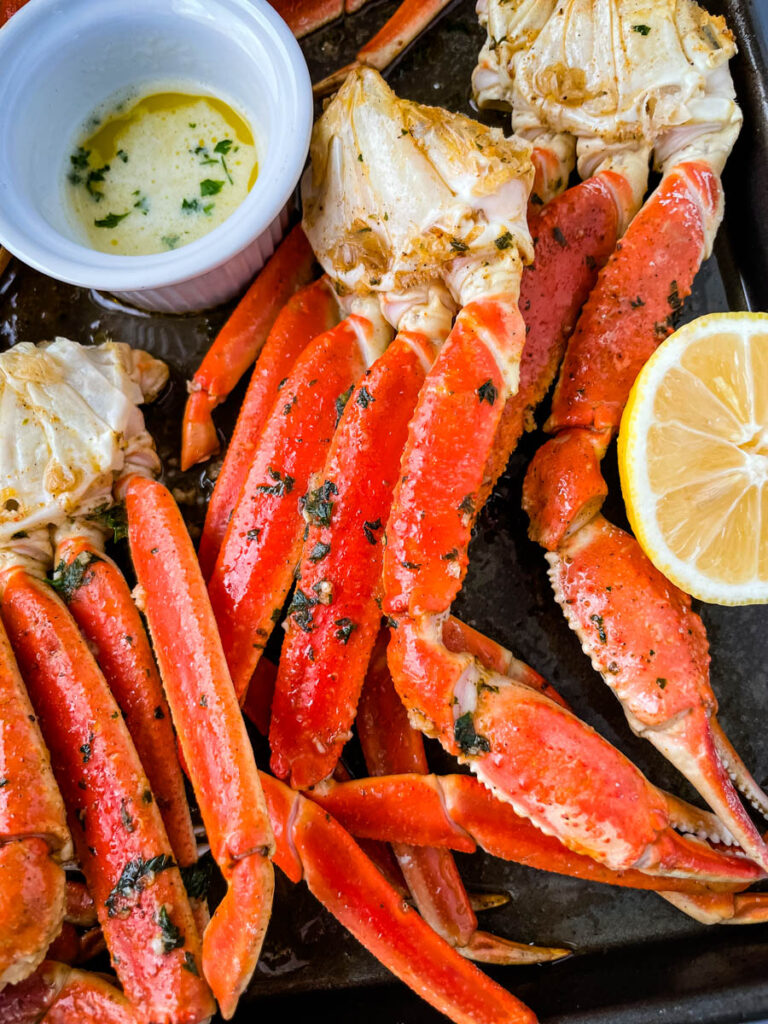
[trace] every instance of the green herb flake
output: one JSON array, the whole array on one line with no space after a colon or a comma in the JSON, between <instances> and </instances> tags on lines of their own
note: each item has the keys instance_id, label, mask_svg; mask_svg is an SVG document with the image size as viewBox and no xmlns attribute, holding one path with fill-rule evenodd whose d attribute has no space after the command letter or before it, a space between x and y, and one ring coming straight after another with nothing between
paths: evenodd
<instances>
[{"instance_id":1,"label":"green herb flake","mask_svg":"<svg viewBox=\"0 0 768 1024\"><path fill-rule=\"evenodd\" d=\"M274 496L281 497L291 492L295 482L294 478L286 473L284 477L280 472L268 466L267 473L275 483L271 484L265 484L259 485L255 488L262 493Z\"/></svg>"},{"instance_id":2,"label":"green herb flake","mask_svg":"<svg viewBox=\"0 0 768 1024\"><path fill-rule=\"evenodd\" d=\"M178 243L180 239L180 235L176 235L170 236L166 235L161 237L161 241L167 248L171 250L175 248Z\"/></svg>"},{"instance_id":3,"label":"green herb flake","mask_svg":"<svg viewBox=\"0 0 768 1024\"><path fill-rule=\"evenodd\" d=\"M125 798L121 802L120 814L122 823L127 832L132 833L135 828L135 823L127 808Z\"/></svg>"},{"instance_id":4,"label":"green herb flake","mask_svg":"<svg viewBox=\"0 0 768 1024\"><path fill-rule=\"evenodd\" d=\"M173 924L168 913L166 906L162 904L155 919L160 929L161 937L161 946L163 954L167 954L178 948L182 947L184 943L184 937L181 933L179 928Z\"/></svg>"},{"instance_id":5,"label":"green herb flake","mask_svg":"<svg viewBox=\"0 0 768 1024\"><path fill-rule=\"evenodd\" d=\"M81 587L91 582L94 573L88 569L94 563L101 560L97 556L84 550L76 556L71 563L67 564L61 560L53 573L51 584L67 603Z\"/></svg>"},{"instance_id":6,"label":"green herb flake","mask_svg":"<svg viewBox=\"0 0 768 1024\"><path fill-rule=\"evenodd\" d=\"M651 27L645 24L637 24L632 26L632 30L637 33L643 36L648 36L651 30Z\"/></svg>"},{"instance_id":7,"label":"green herb flake","mask_svg":"<svg viewBox=\"0 0 768 1024\"><path fill-rule=\"evenodd\" d=\"M116 543L128 537L128 530L127 515L124 503L111 505L103 504L85 517L90 521L95 521L113 533L113 541Z\"/></svg>"},{"instance_id":8,"label":"green herb flake","mask_svg":"<svg viewBox=\"0 0 768 1024\"><path fill-rule=\"evenodd\" d=\"M80 752L82 755L82 763L87 764L91 759L93 751L93 742L95 738L95 734L91 731L87 741L79 747Z\"/></svg>"},{"instance_id":9,"label":"green herb flake","mask_svg":"<svg viewBox=\"0 0 768 1024\"><path fill-rule=\"evenodd\" d=\"M123 163L127 163L129 159L128 155L123 149L117 150L117 156Z\"/></svg>"},{"instance_id":10,"label":"green herb flake","mask_svg":"<svg viewBox=\"0 0 768 1024\"><path fill-rule=\"evenodd\" d=\"M210 861L206 859L201 859L194 863L180 868L181 877L189 898L195 900L200 900L206 897L210 886L212 874Z\"/></svg>"},{"instance_id":11,"label":"green herb flake","mask_svg":"<svg viewBox=\"0 0 768 1024\"><path fill-rule=\"evenodd\" d=\"M604 621L603 617L597 614L590 615L590 620L595 624L600 641L604 644L607 643L607 638L604 626Z\"/></svg>"},{"instance_id":12,"label":"green herb flake","mask_svg":"<svg viewBox=\"0 0 768 1024\"><path fill-rule=\"evenodd\" d=\"M331 550L331 545L323 542L316 542L308 556L309 561L316 564L326 557Z\"/></svg>"},{"instance_id":13,"label":"green herb flake","mask_svg":"<svg viewBox=\"0 0 768 1024\"><path fill-rule=\"evenodd\" d=\"M223 187L225 183L223 180L204 179L200 184L200 193L203 197L215 195L219 193Z\"/></svg>"},{"instance_id":14,"label":"green herb flake","mask_svg":"<svg viewBox=\"0 0 768 1024\"><path fill-rule=\"evenodd\" d=\"M336 425L337 427L347 403L348 402L353 390L352 384L347 390L337 397L335 401L336 417Z\"/></svg>"},{"instance_id":15,"label":"green herb flake","mask_svg":"<svg viewBox=\"0 0 768 1024\"><path fill-rule=\"evenodd\" d=\"M374 396L369 392L365 386L362 386L358 391L356 397L356 403L365 409L375 400Z\"/></svg>"},{"instance_id":16,"label":"green herb flake","mask_svg":"<svg viewBox=\"0 0 768 1024\"><path fill-rule=\"evenodd\" d=\"M454 237L450 238L450 245L451 249L457 252L464 252L468 251L469 247L465 243Z\"/></svg>"},{"instance_id":17,"label":"green herb flake","mask_svg":"<svg viewBox=\"0 0 768 1024\"><path fill-rule=\"evenodd\" d=\"M667 684L667 679L663 677L656 677L656 683L661 690L665 689Z\"/></svg>"},{"instance_id":18,"label":"green herb flake","mask_svg":"<svg viewBox=\"0 0 768 1024\"><path fill-rule=\"evenodd\" d=\"M494 243L497 249L501 251L512 247L514 243L513 237L509 231L507 231L495 239Z\"/></svg>"},{"instance_id":19,"label":"green herb flake","mask_svg":"<svg viewBox=\"0 0 768 1024\"><path fill-rule=\"evenodd\" d=\"M190 951L186 951L184 957L184 961L181 967L198 978L199 976L199 971L192 954Z\"/></svg>"},{"instance_id":20,"label":"green herb flake","mask_svg":"<svg viewBox=\"0 0 768 1024\"><path fill-rule=\"evenodd\" d=\"M377 542L377 538L374 532L381 529L383 524L380 518L374 521L365 521L363 525L363 530L366 538L370 544L375 545Z\"/></svg>"},{"instance_id":21,"label":"green herb flake","mask_svg":"<svg viewBox=\"0 0 768 1024\"><path fill-rule=\"evenodd\" d=\"M124 219L129 215L131 211L128 211L122 214L109 213L104 219L94 219L94 225L100 228L106 228L110 229L115 227Z\"/></svg>"},{"instance_id":22,"label":"green herb flake","mask_svg":"<svg viewBox=\"0 0 768 1024\"><path fill-rule=\"evenodd\" d=\"M458 511L465 515L472 516L475 512L475 503L473 494L467 494L462 500L458 506Z\"/></svg>"},{"instance_id":23,"label":"green herb flake","mask_svg":"<svg viewBox=\"0 0 768 1024\"><path fill-rule=\"evenodd\" d=\"M319 526L330 526L334 503L330 497L339 493L336 484L327 479L321 486L309 492L304 499L304 514L310 525Z\"/></svg>"},{"instance_id":24,"label":"green herb flake","mask_svg":"<svg viewBox=\"0 0 768 1024\"><path fill-rule=\"evenodd\" d=\"M149 204L149 198L146 196L142 196L138 201L134 203L134 208L139 210L144 216L148 215L150 207Z\"/></svg>"},{"instance_id":25,"label":"green herb flake","mask_svg":"<svg viewBox=\"0 0 768 1024\"><path fill-rule=\"evenodd\" d=\"M182 211L186 213L199 212L201 208L199 201L196 197L192 199L183 199L181 205Z\"/></svg>"},{"instance_id":26,"label":"green herb flake","mask_svg":"<svg viewBox=\"0 0 768 1024\"><path fill-rule=\"evenodd\" d=\"M490 751L490 743L487 738L476 733L472 713L467 711L454 722L454 737L463 754L476 756Z\"/></svg>"},{"instance_id":27,"label":"green herb flake","mask_svg":"<svg viewBox=\"0 0 768 1024\"><path fill-rule=\"evenodd\" d=\"M229 139L224 139L219 141L214 148L214 153L224 154L228 154L233 144L233 140Z\"/></svg>"},{"instance_id":28,"label":"green herb flake","mask_svg":"<svg viewBox=\"0 0 768 1024\"><path fill-rule=\"evenodd\" d=\"M458 559L459 555L457 548L454 548L441 556L442 560L450 561L454 561Z\"/></svg>"},{"instance_id":29,"label":"green herb flake","mask_svg":"<svg viewBox=\"0 0 768 1024\"><path fill-rule=\"evenodd\" d=\"M320 602L316 599L309 596L303 591L297 587L294 592L291 603L288 609L288 613L293 619L297 626L303 631L308 633L313 631L315 625L312 613L312 609Z\"/></svg>"},{"instance_id":30,"label":"green herb flake","mask_svg":"<svg viewBox=\"0 0 768 1024\"><path fill-rule=\"evenodd\" d=\"M357 624L347 617L343 617L335 620L334 624L339 627L334 634L336 638L346 645L353 631L357 628Z\"/></svg>"},{"instance_id":31,"label":"green herb flake","mask_svg":"<svg viewBox=\"0 0 768 1024\"><path fill-rule=\"evenodd\" d=\"M127 901L136 895L145 885L150 884L156 875L163 871L176 866L173 858L165 854L161 854L145 860L142 855L127 862L117 882L106 898L105 903L109 918L117 915L120 909L121 901Z\"/></svg>"},{"instance_id":32,"label":"green herb flake","mask_svg":"<svg viewBox=\"0 0 768 1024\"><path fill-rule=\"evenodd\" d=\"M498 395L497 389L493 383L492 380L488 379L476 390L481 404L485 400L491 407L495 402Z\"/></svg>"},{"instance_id":33,"label":"green herb flake","mask_svg":"<svg viewBox=\"0 0 768 1024\"><path fill-rule=\"evenodd\" d=\"M0 788L4 788L5 786L9 785L10 781L8 777L4 777L0 778Z\"/></svg>"}]
</instances>

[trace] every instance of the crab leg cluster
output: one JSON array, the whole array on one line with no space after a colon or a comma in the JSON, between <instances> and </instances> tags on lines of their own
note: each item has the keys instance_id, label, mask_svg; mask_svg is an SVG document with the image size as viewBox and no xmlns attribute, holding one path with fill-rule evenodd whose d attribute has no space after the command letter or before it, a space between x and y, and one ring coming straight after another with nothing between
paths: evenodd
<instances>
[{"instance_id":1,"label":"crab leg cluster","mask_svg":"<svg viewBox=\"0 0 768 1024\"><path fill-rule=\"evenodd\" d=\"M513 104L515 126L529 136L538 132L547 140L569 138L577 151L581 173L621 172L636 197L642 197L651 153L663 175L660 186L632 222L601 275L569 343L546 429L558 435L535 456L526 480L523 503L531 518L531 536L546 547L555 594L593 663L623 703L631 728L654 743L692 782L748 853L765 866L766 848L737 797L729 775L763 813L768 803L716 723L717 703L708 680L708 651L703 625L688 601L652 567L634 540L598 515L607 490L599 468L640 367L669 332L703 259L708 255L723 212L720 173L742 123L726 64L736 47L722 19L712 18L694 3L656 5L638 25L634 6L613 0L588 9L574 5L538 4L535 11L506 12L496 0L489 0L482 12L490 36L473 79L481 101ZM615 99L601 105L593 99L596 81L609 79ZM597 41L600 19L611 19L614 36L610 44ZM610 62L611 47L623 47L623 63ZM522 31L531 45L521 52L516 45ZM572 93L582 90L585 102L574 107ZM490 40L505 34L503 47L493 48ZM636 607L648 609L645 617L637 618Z\"/></svg>"}]
</instances>

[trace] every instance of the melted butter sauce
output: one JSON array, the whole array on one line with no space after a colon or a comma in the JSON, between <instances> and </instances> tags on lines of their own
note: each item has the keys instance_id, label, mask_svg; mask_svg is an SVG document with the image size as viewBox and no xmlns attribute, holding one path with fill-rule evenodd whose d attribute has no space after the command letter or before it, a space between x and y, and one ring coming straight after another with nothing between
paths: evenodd
<instances>
[{"instance_id":1,"label":"melted butter sauce","mask_svg":"<svg viewBox=\"0 0 768 1024\"><path fill-rule=\"evenodd\" d=\"M90 134L80 140L69 159L66 190L70 212L84 243L99 251L125 255L143 255L169 251L202 237L226 220L246 198L258 175L257 149L251 127L228 103L211 96L163 90L117 106L101 120L93 120Z\"/></svg>"}]
</instances>

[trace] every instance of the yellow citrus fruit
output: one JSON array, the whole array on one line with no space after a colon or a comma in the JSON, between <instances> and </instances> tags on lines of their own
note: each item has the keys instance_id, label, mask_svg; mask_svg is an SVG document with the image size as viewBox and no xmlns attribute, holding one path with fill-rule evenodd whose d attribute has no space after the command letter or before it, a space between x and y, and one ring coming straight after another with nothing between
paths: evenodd
<instances>
[{"instance_id":1,"label":"yellow citrus fruit","mask_svg":"<svg viewBox=\"0 0 768 1024\"><path fill-rule=\"evenodd\" d=\"M768 314L752 313L710 314L682 327L661 345L638 375L623 416L619 438L619 467L628 516L637 539L654 565L681 589L706 602L737 605L768 602Z\"/></svg>"}]
</instances>

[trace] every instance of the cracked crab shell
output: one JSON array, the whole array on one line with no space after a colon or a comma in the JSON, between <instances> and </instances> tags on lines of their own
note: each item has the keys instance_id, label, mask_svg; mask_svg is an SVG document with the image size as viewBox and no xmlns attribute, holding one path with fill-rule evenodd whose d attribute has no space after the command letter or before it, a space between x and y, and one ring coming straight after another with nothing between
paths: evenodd
<instances>
[{"instance_id":1,"label":"cracked crab shell","mask_svg":"<svg viewBox=\"0 0 768 1024\"><path fill-rule=\"evenodd\" d=\"M492 260L501 250L516 248L526 262L534 255L525 210L533 179L529 144L460 115L398 98L377 72L363 67L352 72L313 129L310 167L303 178L304 229L326 272L351 291L403 291L449 273L451 265L462 259Z\"/></svg>"},{"instance_id":2,"label":"cracked crab shell","mask_svg":"<svg viewBox=\"0 0 768 1024\"><path fill-rule=\"evenodd\" d=\"M479 105L512 105L515 129L533 138L540 127L615 144L633 143L657 148L657 163L662 163L666 153L721 125L732 144L741 122L727 63L736 51L735 41L723 18L711 15L692 0L502 0L480 0L479 13L488 35L472 80Z\"/></svg>"},{"instance_id":3,"label":"cracked crab shell","mask_svg":"<svg viewBox=\"0 0 768 1024\"><path fill-rule=\"evenodd\" d=\"M86 347L60 337L48 345L19 344L0 355L0 548L10 544L22 547L27 532L41 527L56 526L75 514L85 514L111 499L113 478L129 460L160 467L138 405L155 395L167 378L166 365L127 345L110 343Z\"/></svg>"}]
</instances>

